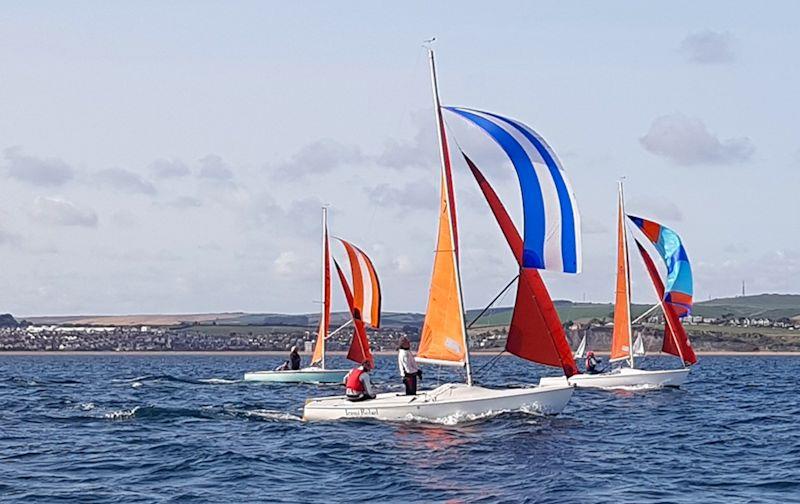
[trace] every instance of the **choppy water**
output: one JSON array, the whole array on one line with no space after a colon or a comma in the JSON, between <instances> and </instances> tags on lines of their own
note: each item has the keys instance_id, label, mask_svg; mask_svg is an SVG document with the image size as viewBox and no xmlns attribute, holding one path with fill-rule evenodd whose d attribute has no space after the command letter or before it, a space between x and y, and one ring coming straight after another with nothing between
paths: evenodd
<instances>
[{"instance_id":1,"label":"choppy water","mask_svg":"<svg viewBox=\"0 0 800 504\"><path fill-rule=\"evenodd\" d=\"M335 394L339 388L245 383L239 380L245 370L271 369L279 358L222 356L0 356L0 495L3 501L30 502L329 502L336 501L413 502L417 501L681 503L696 502L800 502L800 395L797 375L800 357L708 357L701 360L684 389L641 392L577 391L563 415L551 419L511 413L460 426L362 421L305 424L298 419L306 396ZM502 358L482 383L536 382L540 369L513 358ZM377 382L398 388L392 357L379 357ZM435 371L426 375L425 385L436 385ZM476 368L489 359L477 358Z\"/></svg>"}]
</instances>

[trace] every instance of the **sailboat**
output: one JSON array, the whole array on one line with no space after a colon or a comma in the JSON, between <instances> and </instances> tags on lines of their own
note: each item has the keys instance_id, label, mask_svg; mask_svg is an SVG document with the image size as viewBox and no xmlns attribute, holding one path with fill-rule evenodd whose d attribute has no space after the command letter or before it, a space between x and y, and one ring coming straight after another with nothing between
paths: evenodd
<instances>
[{"instance_id":1,"label":"sailboat","mask_svg":"<svg viewBox=\"0 0 800 504\"><path fill-rule=\"evenodd\" d=\"M344 274L338 264L334 261L350 311L351 319L332 332L329 332L331 313L330 250L327 221L327 208L322 208L322 306L316 340L310 366L299 370L267 371L257 371L245 373L243 380L250 381L294 383L341 383L349 369L331 369L326 366L326 343L328 339L351 324L355 327L348 358L360 363L367 358L371 359L365 324L378 329L380 320L380 286L377 275L370 259L363 251L351 243L340 238L336 239L343 245L350 263L354 287L352 291Z\"/></svg>"},{"instance_id":2,"label":"sailboat","mask_svg":"<svg viewBox=\"0 0 800 504\"><path fill-rule=\"evenodd\" d=\"M585 334L584 334L578 346L574 352L572 356L576 359L583 359L586 355L587 338Z\"/></svg>"},{"instance_id":3,"label":"sailboat","mask_svg":"<svg viewBox=\"0 0 800 504\"><path fill-rule=\"evenodd\" d=\"M646 354L645 348L641 333L638 333L636 338L633 344L633 357L644 357Z\"/></svg>"},{"instance_id":4,"label":"sailboat","mask_svg":"<svg viewBox=\"0 0 800 504\"><path fill-rule=\"evenodd\" d=\"M520 123L506 124L500 115L485 120L483 112L440 106L434 54L430 49L429 55L440 158L439 226L427 307L417 358L417 363L458 367L464 371L465 382L449 383L409 396L396 393L381 393L374 399L362 402L350 402L343 396L309 399L304 408L304 420L332 420L364 417L385 420L408 420L413 419L433 421L470 419L500 412L527 411L543 414L556 414L563 411L574 390L566 381L550 385L512 388L490 388L477 385L474 381L463 301L456 207L449 150L442 111L448 110L476 124L494 138L492 128L523 128ZM561 248L561 243L546 244L544 236L566 236L566 254L547 255L547 262L558 263L559 270L576 272L579 264L579 230L574 199L560 167L555 165L551 151L536 134L524 127L531 140L521 133L521 141L537 154L524 153L526 166L515 168L526 171L519 177L530 182L532 177L544 177L553 185L552 177L558 177L565 201L556 199L553 204L561 205L562 215L570 224L562 229L563 221L557 220L557 232L535 236L526 229L526 238L537 242L533 246L521 237L496 194L472 161L462 152L520 266L518 291L506 351L528 360L562 368L567 377L577 372L561 323L536 267L544 267L544 249ZM542 195L529 192L530 186L523 186L523 200L542 204ZM529 211L525 219L543 220L543 216ZM554 169L554 174L546 167L538 171L546 162ZM482 121L489 121L494 127L488 126Z\"/></svg>"},{"instance_id":5,"label":"sailboat","mask_svg":"<svg viewBox=\"0 0 800 504\"><path fill-rule=\"evenodd\" d=\"M680 239L673 230L654 222L625 214L623 188L620 180L618 189L617 256L617 270L614 319L610 358L610 363L623 362L627 364L607 372L595 374L578 374L569 378L568 382L582 388L649 388L678 387L684 384L690 371L690 366L697 362L697 358L689 342L688 337L679 319L679 314L687 315L691 308L692 278L687 255ZM662 351L679 357L683 366L679 369L657 370L644 370L636 367L636 358L644 355L644 345L640 335L634 343L631 319L630 288L630 268L628 252L627 219L636 225L653 244L663 259L668 268L669 289L665 291L660 275L649 254L639 240L635 239L638 250L648 272L665 319L665 331ZM559 378L542 378L543 383L555 383Z\"/></svg>"}]
</instances>

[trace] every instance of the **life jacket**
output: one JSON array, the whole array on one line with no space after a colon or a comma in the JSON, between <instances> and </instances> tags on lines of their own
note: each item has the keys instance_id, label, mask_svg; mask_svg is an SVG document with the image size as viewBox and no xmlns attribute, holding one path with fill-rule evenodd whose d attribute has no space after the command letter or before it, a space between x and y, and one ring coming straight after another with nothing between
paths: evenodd
<instances>
[{"instance_id":1,"label":"life jacket","mask_svg":"<svg viewBox=\"0 0 800 504\"><path fill-rule=\"evenodd\" d=\"M586 369L590 369L596 366L596 360L594 356L595 355L588 355L586 358Z\"/></svg>"},{"instance_id":2,"label":"life jacket","mask_svg":"<svg viewBox=\"0 0 800 504\"><path fill-rule=\"evenodd\" d=\"M361 375L365 372L360 366L350 371L347 378L346 383L346 387L348 391L352 391L360 394L365 392L364 386L360 379Z\"/></svg>"}]
</instances>

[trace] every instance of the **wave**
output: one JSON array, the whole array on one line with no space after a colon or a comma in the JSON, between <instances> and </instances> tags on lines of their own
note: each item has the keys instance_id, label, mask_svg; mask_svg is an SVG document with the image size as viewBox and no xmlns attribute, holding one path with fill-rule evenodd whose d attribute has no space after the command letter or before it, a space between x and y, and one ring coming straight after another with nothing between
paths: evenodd
<instances>
[{"instance_id":1,"label":"wave","mask_svg":"<svg viewBox=\"0 0 800 504\"><path fill-rule=\"evenodd\" d=\"M426 423L449 426L461 425L480 422L500 416L512 415L519 416L533 416L539 418L545 418L540 410L530 407L524 407L520 409L511 410L507 409L501 410L491 410L475 414L470 414L458 413L436 418L419 417L412 414L407 415L405 421L410 421L418 423Z\"/></svg>"},{"instance_id":2,"label":"wave","mask_svg":"<svg viewBox=\"0 0 800 504\"><path fill-rule=\"evenodd\" d=\"M141 384L149 382L167 382L188 384L197 385L226 385L239 383L243 380L212 377L213 378L200 378L198 379L182 377L166 374L159 375L144 375L131 378L113 379L112 382L118 383L122 383Z\"/></svg>"},{"instance_id":3,"label":"wave","mask_svg":"<svg viewBox=\"0 0 800 504\"><path fill-rule=\"evenodd\" d=\"M83 384L84 382L76 380L70 379L37 378L27 378L11 376L11 377L0 378L0 383L6 383L18 386L35 386L58 385L66 385Z\"/></svg>"},{"instance_id":4,"label":"wave","mask_svg":"<svg viewBox=\"0 0 800 504\"><path fill-rule=\"evenodd\" d=\"M124 420L135 419L164 420L180 418L191 418L220 419L231 418L276 421L302 421L301 417L284 411L260 409L240 409L220 407L180 408L145 405L147 406L136 406L132 408L112 411L104 414L103 418L107 420Z\"/></svg>"}]
</instances>

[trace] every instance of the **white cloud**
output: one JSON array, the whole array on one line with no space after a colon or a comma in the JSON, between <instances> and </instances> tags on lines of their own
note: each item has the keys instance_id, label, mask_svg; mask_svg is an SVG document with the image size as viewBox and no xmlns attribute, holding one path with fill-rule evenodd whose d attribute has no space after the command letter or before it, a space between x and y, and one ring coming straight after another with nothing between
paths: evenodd
<instances>
[{"instance_id":1,"label":"white cloud","mask_svg":"<svg viewBox=\"0 0 800 504\"><path fill-rule=\"evenodd\" d=\"M735 38L728 32L717 32L710 30L693 33L687 36L681 43L680 50L686 60L693 63L704 64L716 64L733 62L736 58L735 49Z\"/></svg>"},{"instance_id":2,"label":"white cloud","mask_svg":"<svg viewBox=\"0 0 800 504\"><path fill-rule=\"evenodd\" d=\"M204 178L218 180L224 180L228 181L233 179L233 172L227 164L220 156L213 154L209 154L198 161L200 166L199 177Z\"/></svg>"},{"instance_id":3,"label":"white cloud","mask_svg":"<svg viewBox=\"0 0 800 504\"><path fill-rule=\"evenodd\" d=\"M329 139L321 139L306 145L292 155L289 159L274 166L274 173L278 178L289 179L300 178L309 175L327 173L349 164L363 164L367 159L357 146L345 145Z\"/></svg>"},{"instance_id":4,"label":"white cloud","mask_svg":"<svg viewBox=\"0 0 800 504\"><path fill-rule=\"evenodd\" d=\"M401 209L434 208L439 204L437 196L437 188L436 184L423 180L416 180L399 187L391 184L380 184L376 186L364 189L367 195L372 204L384 207Z\"/></svg>"},{"instance_id":5,"label":"white cloud","mask_svg":"<svg viewBox=\"0 0 800 504\"><path fill-rule=\"evenodd\" d=\"M203 206L203 202L198 198L191 196L187 196L183 195L185 196L180 196L168 202L166 205L170 207L183 209L188 208L198 208Z\"/></svg>"},{"instance_id":6,"label":"white cloud","mask_svg":"<svg viewBox=\"0 0 800 504\"><path fill-rule=\"evenodd\" d=\"M648 198L635 197L628 202L626 210L628 213L646 218L652 218L661 221L672 221L679 222L683 220L683 215L679 207L672 202Z\"/></svg>"},{"instance_id":7,"label":"white cloud","mask_svg":"<svg viewBox=\"0 0 800 504\"><path fill-rule=\"evenodd\" d=\"M9 176L23 182L39 186L60 186L72 180L75 174L75 170L60 158L40 158L23 154L20 147L12 147L4 150L4 155L6 162L6 171Z\"/></svg>"},{"instance_id":8,"label":"white cloud","mask_svg":"<svg viewBox=\"0 0 800 504\"><path fill-rule=\"evenodd\" d=\"M156 189L154 185L136 173L124 169L116 168L111 168L97 172L95 176L98 182L116 190L133 194L141 194L152 195L156 193Z\"/></svg>"},{"instance_id":9,"label":"white cloud","mask_svg":"<svg viewBox=\"0 0 800 504\"><path fill-rule=\"evenodd\" d=\"M397 169L402 169L412 167L424 168L439 165L439 152L435 127L434 114L432 108L412 113L412 122L416 128L416 132L412 140L402 140L390 139L385 142L384 150L374 159L379 165Z\"/></svg>"},{"instance_id":10,"label":"white cloud","mask_svg":"<svg viewBox=\"0 0 800 504\"><path fill-rule=\"evenodd\" d=\"M273 268L276 273L280 275L290 275L294 272L294 268L298 261L297 255L292 251L282 251L273 262Z\"/></svg>"},{"instance_id":11,"label":"white cloud","mask_svg":"<svg viewBox=\"0 0 800 504\"><path fill-rule=\"evenodd\" d=\"M190 170L182 161L175 159L169 160L163 159L159 159L150 164L149 169L157 178L169 178L184 177L190 175Z\"/></svg>"},{"instance_id":12,"label":"white cloud","mask_svg":"<svg viewBox=\"0 0 800 504\"><path fill-rule=\"evenodd\" d=\"M31 217L35 220L39 222L52 225L67 226L92 227L97 227L98 221L98 216L92 209L85 207L81 207L70 201L59 197L46 197L38 196L34 201L31 211Z\"/></svg>"},{"instance_id":13,"label":"white cloud","mask_svg":"<svg viewBox=\"0 0 800 504\"><path fill-rule=\"evenodd\" d=\"M654 120L647 134L639 139L642 146L651 153L669 160L676 164L686 166L704 164L716 164L720 165L741 163L750 160L754 154L755 148L749 138L745 137L720 140L717 136L709 132L702 121L679 114L660 116Z\"/></svg>"}]
</instances>

